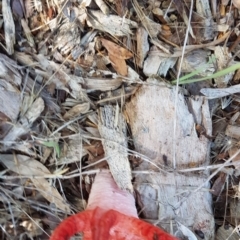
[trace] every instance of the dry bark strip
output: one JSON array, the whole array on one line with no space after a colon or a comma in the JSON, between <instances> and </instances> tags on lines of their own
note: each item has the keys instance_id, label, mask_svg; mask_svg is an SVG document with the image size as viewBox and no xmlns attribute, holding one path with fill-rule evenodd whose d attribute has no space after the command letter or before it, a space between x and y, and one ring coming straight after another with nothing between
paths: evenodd
<instances>
[{"instance_id":1,"label":"dry bark strip","mask_svg":"<svg viewBox=\"0 0 240 240\"><path fill-rule=\"evenodd\" d=\"M120 188L132 192L133 188L131 181L132 178L130 166L128 159L127 145L126 128L126 123L123 116L121 112L119 112L119 108L114 106L107 105L99 109L101 110L99 112L100 117L98 126L100 134L102 138L102 142L105 153L109 167L115 181Z\"/></svg>"},{"instance_id":2,"label":"dry bark strip","mask_svg":"<svg viewBox=\"0 0 240 240\"><path fill-rule=\"evenodd\" d=\"M4 22L4 28L6 45L6 49L9 55L11 55L14 53L15 35L15 27L12 12L10 2L10 0L3 0L2 3L2 10Z\"/></svg>"},{"instance_id":3,"label":"dry bark strip","mask_svg":"<svg viewBox=\"0 0 240 240\"><path fill-rule=\"evenodd\" d=\"M214 221L211 204L212 204L211 195L209 192L209 183L207 182L208 172L191 172L186 174L178 172L178 170L194 167L209 165L209 140L204 136L211 136L211 119L207 100L203 97L198 97L185 99L182 93L176 94L176 87L170 88L158 85L154 85L155 81L147 81L153 85L145 85L140 88L132 99L126 106L126 111L128 118L136 151L148 157L150 161L160 167L164 171L156 172L156 167L146 161L142 162L138 170L149 170L149 174L138 174L135 179L136 187L140 195L141 201L146 208L142 209L146 218L161 220L161 224L166 230L170 231L170 219L175 219L186 227L193 231L197 230L202 232L207 240L214 239ZM203 126L206 130L206 135L198 135L195 128L196 124ZM193 192L199 186L205 183L204 188L198 191ZM174 135L174 120L176 117L176 130ZM175 146L176 159L175 164L173 150ZM175 109L175 98L177 95L177 103Z\"/></svg>"}]
</instances>

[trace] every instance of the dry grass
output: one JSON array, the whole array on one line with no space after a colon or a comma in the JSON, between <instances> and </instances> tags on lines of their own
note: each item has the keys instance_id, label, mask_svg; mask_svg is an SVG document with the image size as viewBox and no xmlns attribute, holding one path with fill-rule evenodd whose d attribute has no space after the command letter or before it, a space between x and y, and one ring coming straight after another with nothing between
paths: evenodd
<instances>
[{"instance_id":1,"label":"dry grass","mask_svg":"<svg viewBox=\"0 0 240 240\"><path fill-rule=\"evenodd\" d=\"M103 140L99 132L98 119L100 106L117 103L120 107L120 112L124 112L125 103L143 86L162 87L162 79L167 83L163 86L172 89L171 81L176 79L176 88L173 108L178 109L179 80L187 71L183 66L190 65L196 72L199 66L193 66L185 58L201 48L207 61L209 54L217 55L216 48L221 46L223 59L226 64L214 66L215 72L230 68L236 70L232 60L239 62L239 56L233 53L238 51L236 28L237 21L231 11L237 11L233 8L224 7L225 13L217 12L218 16L229 28L225 31L212 31L225 26L216 22L216 13L211 9L211 16L206 17L204 11L196 13L196 2L192 0L188 2L180 1L139 2L134 0L123 6L125 2L117 2L83 1L77 4L73 1L25 1L23 6L15 3L11 6L6 1L2 1L2 23L1 48L4 53L0 55L0 125L0 180L0 230L2 239L48 239L52 231L62 219L71 213L81 211L85 208L94 174L102 168L106 168L108 159L115 156L104 157ZM216 101L211 113L215 133L208 139L216 144L212 147L212 164L207 166L193 166L178 168L177 151L177 111L175 111L172 136L173 142L172 146L173 156L171 164L167 169L164 163L156 163L148 156L126 147L123 149L130 155L133 176L176 173L183 174L211 172L203 184L191 190L187 198L199 191L209 182L213 185L217 180L221 182L215 191L219 190L220 194L214 197L215 204L220 204L224 211L222 216L216 215L216 222L218 226L230 224L237 233L239 221L237 216L229 216L233 211L232 198L239 199L239 158L240 149L230 155L230 151L235 147L239 148L239 140L228 136L226 141L225 129L229 125L239 126L239 117L232 119L235 113L239 111L239 100L230 84L238 85L238 79L226 81L225 77L234 71L228 71L221 75L211 75L215 82L207 81L205 88L219 87L217 98L229 90L232 98L223 98L221 105ZM141 27L146 33L148 39L136 38L137 31ZM135 170L141 163L140 159L150 165L149 169ZM127 134L129 145L134 145L134 136ZM166 69L166 76L158 75L163 65ZM147 78L159 79L159 83L146 82ZM167 61L173 57L177 61L173 66ZM187 92L194 95L189 86L185 86ZM221 172L225 174L225 180L220 181ZM208 18L212 20L208 26L205 21ZM226 51L226 46L230 48L230 52ZM196 83L196 89L202 87ZM218 137L220 144L218 148L217 141ZM209 35L204 31L208 29Z\"/></svg>"}]
</instances>

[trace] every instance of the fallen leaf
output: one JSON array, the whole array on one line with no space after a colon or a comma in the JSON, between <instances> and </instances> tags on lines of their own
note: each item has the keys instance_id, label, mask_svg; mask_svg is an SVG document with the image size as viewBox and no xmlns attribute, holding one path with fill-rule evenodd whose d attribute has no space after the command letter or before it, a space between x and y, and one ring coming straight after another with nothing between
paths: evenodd
<instances>
[{"instance_id":1,"label":"fallen leaf","mask_svg":"<svg viewBox=\"0 0 240 240\"><path fill-rule=\"evenodd\" d=\"M110 61L111 61L114 68L117 72L119 74L123 76L127 76L128 72L128 68L126 64L125 59L129 59L129 58L133 57L133 54L128 50L110 41L103 38L100 38L101 41L103 46L107 49Z\"/></svg>"},{"instance_id":2,"label":"fallen leaf","mask_svg":"<svg viewBox=\"0 0 240 240\"><path fill-rule=\"evenodd\" d=\"M213 191L211 191L213 195L218 196L219 196L224 189L226 178L226 174L224 173L220 173L220 174L216 180L215 181L211 189Z\"/></svg>"},{"instance_id":3,"label":"fallen leaf","mask_svg":"<svg viewBox=\"0 0 240 240\"><path fill-rule=\"evenodd\" d=\"M126 12L127 5L129 1L130 0L116 0L115 2L114 0L115 7L116 5L116 10L119 16L123 17L125 12Z\"/></svg>"},{"instance_id":4,"label":"fallen leaf","mask_svg":"<svg viewBox=\"0 0 240 240\"><path fill-rule=\"evenodd\" d=\"M69 140L68 144L64 143L64 145L65 151L62 152L61 157L57 163L57 164L61 165L62 164L66 164L75 163L79 162L82 157L88 154L88 153L82 145L82 138L79 134L69 135Z\"/></svg>"},{"instance_id":5,"label":"fallen leaf","mask_svg":"<svg viewBox=\"0 0 240 240\"><path fill-rule=\"evenodd\" d=\"M10 123L11 121L11 119L6 115L2 112L0 110L0 123L4 123L9 121Z\"/></svg>"},{"instance_id":6,"label":"fallen leaf","mask_svg":"<svg viewBox=\"0 0 240 240\"><path fill-rule=\"evenodd\" d=\"M128 68L126 63L125 60L118 58L117 58L114 56L110 54L109 53L109 57L111 61L113 67L116 71L119 74L123 76L127 76L128 74Z\"/></svg>"},{"instance_id":7,"label":"fallen leaf","mask_svg":"<svg viewBox=\"0 0 240 240\"><path fill-rule=\"evenodd\" d=\"M90 107L90 103L88 102L86 103L78 104L73 107L68 111L64 114L63 118L66 120L67 120L74 117L78 116L78 115L86 113L88 110L89 112Z\"/></svg>"},{"instance_id":8,"label":"fallen leaf","mask_svg":"<svg viewBox=\"0 0 240 240\"><path fill-rule=\"evenodd\" d=\"M238 153L232 160L232 162L236 169L239 169L240 168L239 164L240 160L240 154ZM232 147L228 150L229 156L230 157L232 158L239 150L239 147L235 146Z\"/></svg>"},{"instance_id":9,"label":"fallen leaf","mask_svg":"<svg viewBox=\"0 0 240 240\"><path fill-rule=\"evenodd\" d=\"M92 137L93 136L96 138L101 138L100 134L99 133L98 128L90 127L86 127L86 131L88 131L91 135L92 133Z\"/></svg>"},{"instance_id":10,"label":"fallen leaf","mask_svg":"<svg viewBox=\"0 0 240 240\"><path fill-rule=\"evenodd\" d=\"M9 118L15 122L19 114L21 101L20 96L20 92L16 89L9 83L4 80L0 80L0 111Z\"/></svg>"},{"instance_id":11,"label":"fallen leaf","mask_svg":"<svg viewBox=\"0 0 240 240\"><path fill-rule=\"evenodd\" d=\"M104 153L103 147L100 141L95 140L89 145L85 145L84 148L85 149L91 153L92 155L97 156L102 156Z\"/></svg>"},{"instance_id":12,"label":"fallen leaf","mask_svg":"<svg viewBox=\"0 0 240 240\"><path fill-rule=\"evenodd\" d=\"M101 41L103 46L105 47L110 55L119 59L128 59L134 56L133 55L129 50L128 50L110 41L103 38L100 38Z\"/></svg>"},{"instance_id":13,"label":"fallen leaf","mask_svg":"<svg viewBox=\"0 0 240 240\"><path fill-rule=\"evenodd\" d=\"M8 169L20 175L24 175L28 176L31 174L33 177L30 178L36 188L43 196L46 199L51 203L53 203L60 209L67 212L70 212L70 208L66 202L62 197L56 188L51 185L44 177L44 176L49 175L52 173L40 162L32 158L22 155L15 155L16 157L15 159L13 154L0 154L0 162L4 164ZM39 176L43 176L43 178L39 179L34 178L34 175Z\"/></svg>"}]
</instances>

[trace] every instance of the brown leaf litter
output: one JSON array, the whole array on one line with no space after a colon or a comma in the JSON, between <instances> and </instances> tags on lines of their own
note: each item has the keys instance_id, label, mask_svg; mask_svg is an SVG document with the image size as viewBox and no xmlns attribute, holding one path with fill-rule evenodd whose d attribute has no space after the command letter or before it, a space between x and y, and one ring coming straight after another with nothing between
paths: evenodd
<instances>
[{"instance_id":1,"label":"brown leaf litter","mask_svg":"<svg viewBox=\"0 0 240 240\"><path fill-rule=\"evenodd\" d=\"M140 217L164 227L180 238L193 236L197 239L237 239L238 234L240 201L239 196L239 151L240 131L239 70L214 79L176 87L172 85L171 81L202 68L194 78L205 77L239 62L239 1L180 1L161 0L157 1L100 0L66 1L25 0L13 1L2 0L1 4L0 103L0 153L1 172L0 177L1 235L3 239L47 239L58 223L70 213L82 210L86 203L94 174L101 168L109 168L120 188L135 192Z\"/></svg>"}]
</instances>

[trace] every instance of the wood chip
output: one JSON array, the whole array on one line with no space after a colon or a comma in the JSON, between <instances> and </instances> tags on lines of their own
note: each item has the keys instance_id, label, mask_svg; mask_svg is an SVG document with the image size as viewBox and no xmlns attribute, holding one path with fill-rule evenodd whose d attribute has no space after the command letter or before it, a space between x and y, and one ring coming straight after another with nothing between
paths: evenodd
<instances>
[{"instance_id":1,"label":"wood chip","mask_svg":"<svg viewBox=\"0 0 240 240\"><path fill-rule=\"evenodd\" d=\"M208 88L204 88L199 91L209 99L214 99L223 97L240 92L240 84L239 84L226 88Z\"/></svg>"},{"instance_id":2,"label":"wood chip","mask_svg":"<svg viewBox=\"0 0 240 240\"><path fill-rule=\"evenodd\" d=\"M131 29L133 28L137 28L138 27L137 23L128 19L124 19L118 16L114 15L108 15L108 16L104 14L100 11L88 10L88 15L87 22L89 26L104 32L107 32L113 36L126 36L132 33Z\"/></svg>"},{"instance_id":3,"label":"wood chip","mask_svg":"<svg viewBox=\"0 0 240 240\"><path fill-rule=\"evenodd\" d=\"M137 65L141 68L143 67L143 63L146 56L149 50L148 34L146 30L144 28L140 27L138 29L136 33L137 43L137 54L136 61Z\"/></svg>"},{"instance_id":4,"label":"wood chip","mask_svg":"<svg viewBox=\"0 0 240 240\"><path fill-rule=\"evenodd\" d=\"M226 65L229 59L231 59L231 53L229 53L227 48L219 46L216 46L214 51L217 63L218 71L219 71L226 68ZM227 86L228 82L233 78L234 72L231 72L222 77L216 78L215 77L215 81L219 88L223 88ZM232 61L232 63L230 65L234 63Z\"/></svg>"},{"instance_id":5,"label":"wood chip","mask_svg":"<svg viewBox=\"0 0 240 240\"><path fill-rule=\"evenodd\" d=\"M238 126L228 125L226 130L225 133L225 134L231 138L240 139L240 127Z\"/></svg>"},{"instance_id":6,"label":"wood chip","mask_svg":"<svg viewBox=\"0 0 240 240\"><path fill-rule=\"evenodd\" d=\"M228 239L235 240L239 240L239 236L238 234L231 225L226 226L222 226L217 230L215 240L224 240Z\"/></svg>"},{"instance_id":7,"label":"wood chip","mask_svg":"<svg viewBox=\"0 0 240 240\"><path fill-rule=\"evenodd\" d=\"M140 194L142 203L146 206L152 206L143 210L146 218L159 219L166 219L162 226L170 232L168 220L174 216L181 219L181 223L192 231L197 230L202 231L206 239L212 239L214 235L214 220L211 208L212 204L211 197L209 190L210 185L207 181L208 174L194 173L188 175L178 174L176 169L189 168L192 166L209 166L209 157L208 157L210 142L204 135L198 137L195 130L195 121L194 115L203 117L198 119L210 135L211 133L211 120L208 103L204 98L200 97L189 100L195 102L200 101L201 104L191 103L192 106L199 105L198 114L191 112L186 103L186 100L181 93L176 94L175 86L172 89L165 87L164 83L159 86L151 86L150 83L154 84L158 80L148 79L149 85L142 86L135 94L126 106L126 112L129 119L129 123L131 127L133 140L136 152L143 154L142 158L146 160L142 162L138 168L139 172L135 179L136 187ZM141 170L148 170L150 174L140 174ZM176 132L174 132L174 120L176 117ZM194 192L199 186L203 186L202 190ZM177 104L175 107L175 97L177 97ZM155 195L151 194L155 190Z\"/></svg>"},{"instance_id":8,"label":"wood chip","mask_svg":"<svg viewBox=\"0 0 240 240\"><path fill-rule=\"evenodd\" d=\"M150 50L148 55L145 61L144 62L143 71L146 76L158 75L158 74L162 76L166 76L167 73L170 67L171 69L175 64L177 60L177 58L165 57L160 56L157 54L158 50L156 46L152 46Z\"/></svg>"},{"instance_id":9,"label":"wood chip","mask_svg":"<svg viewBox=\"0 0 240 240\"><path fill-rule=\"evenodd\" d=\"M85 86L88 91L94 91L99 90L103 91L114 90L118 88L122 83L122 79L120 78L112 79L94 78L85 78Z\"/></svg>"}]
</instances>

